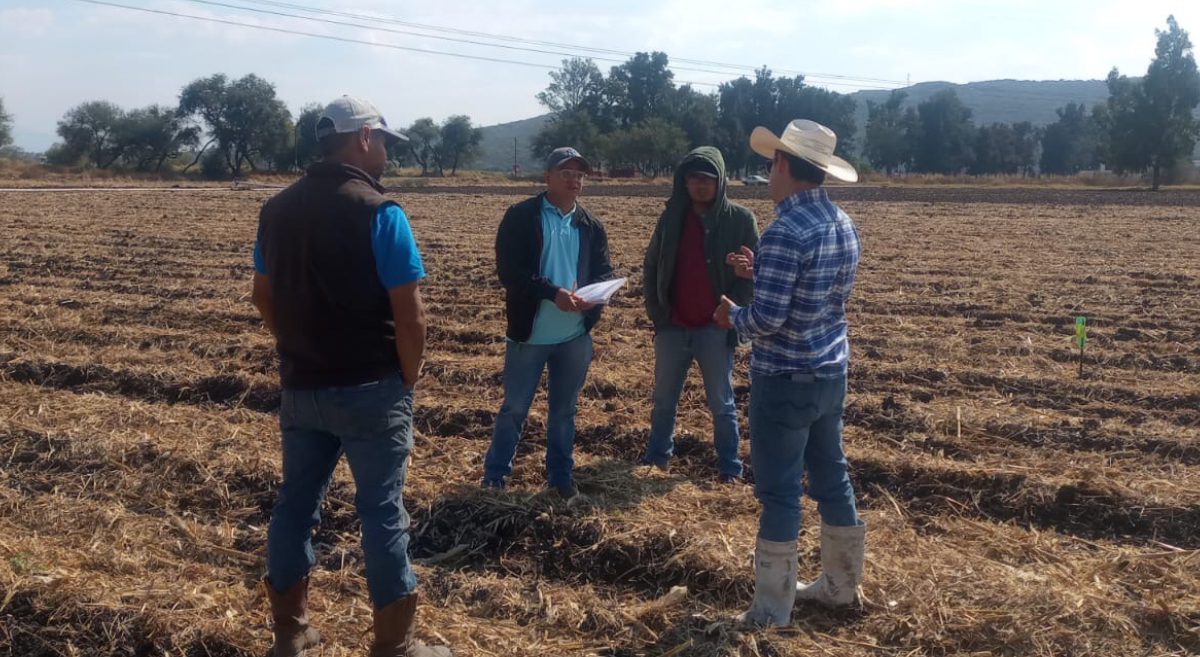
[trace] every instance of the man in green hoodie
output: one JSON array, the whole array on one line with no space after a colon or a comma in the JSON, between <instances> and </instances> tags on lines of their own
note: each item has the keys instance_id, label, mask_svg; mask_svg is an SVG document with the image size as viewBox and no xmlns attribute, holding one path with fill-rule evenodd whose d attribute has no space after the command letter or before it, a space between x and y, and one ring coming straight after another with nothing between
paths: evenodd
<instances>
[{"instance_id":1,"label":"man in green hoodie","mask_svg":"<svg viewBox=\"0 0 1200 657\"><path fill-rule=\"evenodd\" d=\"M675 422L678 404L692 361L698 361L712 417L719 476L723 484L739 481L744 466L738 455L739 435L732 380L734 350L738 342L735 332L714 325L712 315L723 295L747 304L753 293L753 282L736 276L733 266L726 264L726 254L757 246L759 233L754 214L748 208L727 200L725 163L718 148L700 147L687 154L676 168L672 195L657 223L644 259L643 289L646 309L655 329L655 380L649 444L641 462L665 468L673 454Z\"/></svg>"}]
</instances>

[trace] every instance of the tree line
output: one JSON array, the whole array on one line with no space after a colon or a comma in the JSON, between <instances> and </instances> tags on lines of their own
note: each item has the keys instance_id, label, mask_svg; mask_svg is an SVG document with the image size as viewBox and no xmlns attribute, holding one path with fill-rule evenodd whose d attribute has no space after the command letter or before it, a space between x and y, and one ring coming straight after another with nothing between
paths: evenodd
<instances>
[{"instance_id":1,"label":"tree line","mask_svg":"<svg viewBox=\"0 0 1200 657\"><path fill-rule=\"evenodd\" d=\"M778 132L793 118L810 118L831 127L839 136L837 153L862 167L891 173L990 174L1073 174L1107 165L1120 174L1149 172L1156 190L1164 174L1187 170L1200 128L1193 111L1200 102L1200 82L1189 36L1171 16L1166 30L1159 30L1155 58L1143 78L1129 78L1114 70L1108 77L1109 101L1090 109L1076 102L1057 109L1058 120L1041 128L1029 122L974 125L972 111L949 89L911 108L904 91L895 91L884 103L868 102L861 152L857 152L854 98L806 85L803 77L775 77L767 67L720 86L713 93L700 93L687 84L676 86L666 53L639 53L605 75L591 59L566 59L537 98L552 114L531 145L532 155L542 157L556 146L572 143L612 169L633 168L648 174L666 173L686 150L702 144L721 147L731 172L747 172L760 166L748 148L746 137L754 126L763 125Z\"/></svg>"},{"instance_id":2,"label":"tree line","mask_svg":"<svg viewBox=\"0 0 1200 657\"><path fill-rule=\"evenodd\" d=\"M106 100L84 102L68 110L56 125L60 140L43 155L47 164L62 166L86 166L160 172L167 162L185 160L184 173L198 165L205 178L239 177L250 171L286 172L304 168L320 158L320 147L314 131L324 106L315 102L303 106L295 119L270 82L252 73L236 80L219 73L193 81L183 88L174 107L157 104L128 110ZM392 145L388 155L395 164L420 166L423 174L452 175L478 157L482 133L466 115L454 115L439 124L429 117L416 120L406 131L411 141ZM11 142L11 121L0 100L0 148Z\"/></svg>"},{"instance_id":3,"label":"tree line","mask_svg":"<svg viewBox=\"0 0 1200 657\"><path fill-rule=\"evenodd\" d=\"M1128 78L1115 69L1107 76L1108 100L1089 109L1081 103L1069 103L1057 110L1057 120L1041 129L1027 123L974 126L971 112L951 89L942 92L913 108L904 109L905 92L893 92L885 103L869 103L863 155L872 166L888 173L907 171L923 173L1032 174L1036 170L1044 174L1070 175L1107 165L1118 173L1150 173L1153 188L1158 189L1164 176L1188 170L1200 127L1193 114L1200 101L1200 79L1188 34L1170 16L1167 29L1157 31L1158 41L1154 58L1143 78Z\"/></svg>"},{"instance_id":4,"label":"tree line","mask_svg":"<svg viewBox=\"0 0 1200 657\"><path fill-rule=\"evenodd\" d=\"M677 85L665 52L639 53L605 73L590 59L566 59L537 98L552 114L529 147L537 159L563 143L578 146L605 167L655 174L668 173L685 151L699 145L716 145L723 151L730 172L748 173L762 165L748 148L746 136L758 124L780 132L792 118L806 117L830 126L839 136L837 153L862 167L893 173L1069 175L1106 165L1118 173L1149 174L1154 187L1188 169L1200 129L1194 110L1200 103L1200 79L1189 36L1172 15L1157 36L1155 55L1144 77L1127 77L1115 69L1107 77L1109 100L1093 107L1071 102L1057 110L1057 121L1040 128L1028 122L975 126L971 110L949 89L911 107L903 90L895 92L884 102L869 102L859 151L854 98L805 84L803 76L777 77L766 67L704 93L689 84ZM195 80L182 89L176 106L153 105L126 110L108 101L88 101L70 109L57 124L58 142L44 155L48 164L158 171L168 162L185 159L211 177L239 176L250 170L291 171L320 158L314 130L322 105L306 104L294 119L271 83L253 74L234 80L219 74ZM389 154L397 165L419 166L423 175L453 175L479 157L482 134L467 115L454 115L440 122L426 116L406 127L411 141L394 146ZM12 150L11 119L0 98L0 149Z\"/></svg>"},{"instance_id":5,"label":"tree line","mask_svg":"<svg viewBox=\"0 0 1200 657\"><path fill-rule=\"evenodd\" d=\"M551 83L536 98L551 111L551 118L531 143L532 154L539 159L561 144L573 144L612 169L633 168L652 175L669 171L685 151L700 144L720 146L730 171L745 171L756 164L745 138L757 124L780 129L792 118L807 117L832 127L839 135L838 153L851 158L854 151L856 102L849 97L805 84L803 76L777 78L768 67L757 70L753 80L745 77L721 84L714 93L701 93L688 84L677 86L665 52L639 53L604 74L592 60L580 58L564 60L560 69L550 73Z\"/></svg>"}]
</instances>

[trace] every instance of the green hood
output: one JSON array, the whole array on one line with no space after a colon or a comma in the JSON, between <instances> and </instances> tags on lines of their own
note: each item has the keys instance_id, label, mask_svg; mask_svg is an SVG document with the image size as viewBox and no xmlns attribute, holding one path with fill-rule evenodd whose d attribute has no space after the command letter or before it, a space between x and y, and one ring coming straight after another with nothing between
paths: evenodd
<instances>
[{"instance_id":1,"label":"green hood","mask_svg":"<svg viewBox=\"0 0 1200 657\"><path fill-rule=\"evenodd\" d=\"M690 151L680 162L675 169L672 194L667 203L667 212L683 212L691 203L686 186L686 171L690 170L696 162L701 161L711 165L716 171L718 175L718 188L716 197L709 213L718 214L726 209L728 202L726 193L727 177L726 168L722 154L717 148L709 146L703 146Z\"/></svg>"},{"instance_id":2,"label":"green hood","mask_svg":"<svg viewBox=\"0 0 1200 657\"><path fill-rule=\"evenodd\" d=\"M759 240L759 232L753 211L728 199L726 192L726 167L720 151L713 147L700 147L687 154L676 169L672 194L657 222L643 261L643 291L648 317L657 329L670 326L672 285L685 215L692 202L687 191L685 174L698 160L709 164L719 175L717 195L712 206L701 218L704 230L704 250L714 302L719 302L722 295L728 296L739 305L747 305L753 297L753 282L737 277L732 267L725 263L727 254L736 252L743 246L755 249ZM730 345L737 342L736 334L730 331Z\"/></svg>"}]
</instances>

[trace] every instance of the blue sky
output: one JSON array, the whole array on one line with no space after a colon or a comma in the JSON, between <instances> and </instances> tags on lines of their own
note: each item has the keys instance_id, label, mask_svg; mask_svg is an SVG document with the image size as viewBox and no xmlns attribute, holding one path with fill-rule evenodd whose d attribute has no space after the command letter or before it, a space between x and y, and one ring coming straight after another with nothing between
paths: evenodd
<instances>
[{"instance_id":1,"label":"blue sky","mask_svg":"<svg viewBox=\"0 0 1200 657\"><path fill-rule=\"evenodd\" d=\"M693 0L533 1L289 0L293 3L467 30L622 51L662 50L677 58L698 59L863 78L894 80L968 82L995 79L1102 79L1114 65L1129 73L1142 74L1152 55L1156 30L1171 13L1200 41L1200 1L1011 0L967 3L956 0ZM467 113L482 125L526 118L542 112L534 96L548 83L547 69L476 61L289 35L89 5L73 0L0 0L0 94L13 117L17 146L41 151L55 139L55 124L67 109L86 100L107 99L126 107L175 102L180 88L195 78L220 72L236 77L253 72L275 83L279 94L293 110L349 92L373 99L393 125L406 125L417 117ZM263 15L184 0L111 0L122 4L417 48L445 50L556 66L561 56L497 49ZM731 73L676 71L676 79L712 84L736 76ZM810 82L844 92L881 83L810 77Z\"/></svg>"}]
</instances>

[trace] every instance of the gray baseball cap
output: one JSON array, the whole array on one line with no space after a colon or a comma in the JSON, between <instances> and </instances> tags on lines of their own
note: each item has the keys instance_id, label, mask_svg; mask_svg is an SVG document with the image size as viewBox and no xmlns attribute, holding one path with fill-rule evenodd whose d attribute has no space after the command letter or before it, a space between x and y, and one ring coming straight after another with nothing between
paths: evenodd
<instances>
[{"instance_id":1,"label":"gray baseball cap","mask_svg":"<svg viewBox=\"0 0 1200 657\"><path fill-rule=\"evenodd\" d=\"M545 164L545 169L548 171L560 166L571 161L577 161L581 163L585 171L591 172L591 167L588 161L575 149L571 147L561 147L552 151L548 157Z\"/></svg>"},{"instance_id":2,"label":"gray baseball cap","mask_svg":"<svg viewBox=\"0 0 1200 657\"><path fill-rule=\"evenodd\" d=\"M315 127L316 136L320 138L335 134L356 132L364 126L383 132L393 140L409 141L405 135L388 127L387 122L376 107L367 99L345 95L327 105L322 115L318 120Z\"/></svg>"}]
</instances>

